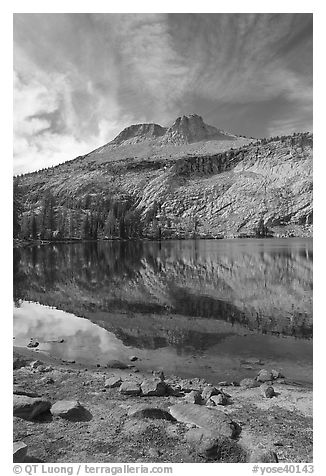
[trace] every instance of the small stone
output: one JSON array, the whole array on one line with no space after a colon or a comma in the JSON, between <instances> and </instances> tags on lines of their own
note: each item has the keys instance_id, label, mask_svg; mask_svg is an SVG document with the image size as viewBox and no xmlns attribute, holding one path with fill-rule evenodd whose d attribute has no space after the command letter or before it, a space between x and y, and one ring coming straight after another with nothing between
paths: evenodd
<instances>
[{"instance_id":1,"label":"small stone","mask_svg":"<svg viewBox=\"0 0 326 476\"><path fill-rule=\"evenodd\" d=\"M140 385L136 382L132 381L124 381L121 385L119 389L120 393L126 395L136 396L140 395L141 391Z\"/></svg>"},{"instance_id":2,"label":"small stone","mask_svg":"<svg viewBox=\"0 0 326 476\"><path fill-rule=\"evenodd\" d=\"M52 371L53 369L52 367L43 365L40 365L35 369L37 373L38 372L43 373Z\"/></svg>"},{"instance_id":3,"label":"small stone","mask_svg":"<svg viewBox=\"0 0 326 476\"><path fill-rule=\"evenodd\" d=\"M143 396L164 396L166 393L166 384L160 379L155 378L153 379L147 379L142 382L141 387L141 391Z\"/></svg>"},{"instance_id":4,"label":"small stone","mask_svg":"<svg viewBox=\"0 0 326 476\"><path fill-rule=\"evenodd\" d=\"M138 359L138 357L136 356L132 356L128 359L132 362L139 360Z\"/></svg>"},{"instance_id":5,"label":"small stone","mask_svg":"<svg viewBox=\"0 0 326 476\"><path fill-rule=\"evenodd\" d=\"M166 385L166 394L170 396L173 396L180 397L184 396L184 394L181 390L181 386L179 385Z\"/></svg>"},{"instance_id":6,"label":"small stone","mask_svg":"<svg viewBox=\"0 0 326 476\"><path fill-rule=\"evenodd\" d=\"M163 381L165 380L165 376L163 371L161 370L153 370L152 373L155 379L156 378L157 378Z\"/></svg>"},{"instance_id":7,"label":"small stone","mask_svg":"<svg viewBox=\"0 0 326 476\"><path fill-rule=\"evenodd\" d=\"M254 388L259 386L259 383L254 379L250 378L246 378L240 381L240 385L241 387L250 388Z\"/></svg>"},{"instance_id":8,"label":"small stone","mask_svg":"<svg viewBox=\"0 0 326 476\"><path fill-rule=\"evenodd\" d=\"M201 393L202 397L202 399L206 402L211 396L218 395L222 392L220 390L213 386L205 386Z\"/></svg>"},{"instance_id":9,"label":"small stone","mask_svg":"<svg viewBox=\"0 0 326 476\"><path fill-rule=\"evenodd\" d=\"M127 369L128 367L128 365L118 360L111 360L107 362L107 366L108 368L121 369Z\"/></svg>"},{"instance_id":10,"label":"small stone","mask_svg":"<svg viewBox=\"0 0 326 476\"><path fill-rule=\"evenodd\" d=\"M278 458L276 454L276 453L271 450L266 450L258 448L255 448L251 453L249 457L249 463L276 463L278 462Z\"/></svg>"},{"instance_id":11,"label":"small stone","mask_svg":"<svg viewBox=\"0 0 326 476\"><path fill-rule=\"evenodd\" d=\"M273 443L275 447L276 446L284 446L283 442L279 441L277 441Z\"/></svg>"},{"instance_id":12,"label":"small stone","mask_svg":"<svg viewBox=\"0 0 326 476\"><path fill-rule=\"evenodd\" d=\"M13 395L13 415L27 420L31 420L43 413L47 411L51 408L51 403L47 400L41 397L30 397L23 395Z\"/></svg>"},{"instance_id":13,"label":"small stone","mask_svg":"<svg viewBox=\"0 0 326 476\"><path fill-rule=\"evenodd\" d=\"M18 441L20 442L14 442L13 447L13 462L16 463L23 463L27 454L28 447L24 442Z\"/></svg>"},{"instance_id":14,"label":"small stone","mask_svg":"<svg viewBox=\"0 0 326 476\"><path fill-rule=\"evenodd\" d=\"M112 388L119 387L121 385L122 381L120 377L112 377L105 380L104 388Z\"/></svg>"},{"instance_id":15,"label":"small stone","mask_svg":"<svg viewBox=\"0 0 326 476\"><path fill-rule=\"evenodd\" d=\"M212 407L216 406L215 402L210 398L206 401L206 406L208 407Z\"/></svg>"},{"instance_id":16,"label":"small stone","mask_svg":"<svg viewBox=\"0 0 326 476\"><path fill-rule=\"evenodd\" d=\"M36 361L32 361L30 364L30 368L34 370L38 368L38 367L43 365L43 362L39 360L34 360Z\"/></svg>"},{"instance_id":17,"label":"small stone","mask_svg":"<svg viewBox=\"0 0 326 476\"><path fill-rule=\"evenodd\" d=\"M39 342L34 339L31 339L29 343L27 345L28 348L35 348L39 346Z\"/></svg>"},{"instance_id":18,"label":"small stone","mask_svg":"<svg viewBox=\"0 0 326 476\"><path fill-rule=\"evenodd\" d=\"M275 396L276 396L276 394L274 390L273 386L266 384L264 384L260 386L260 389L263 396L267 398L271 398Z\"/></svg>"},{"instance_id":19,"label":"small stone","mask_svg":"<svg viewBox=\"0 0 326 476\"><path fill-rule=\"evenodd\" d=\"M263 369L258 373L257 377L257 381L262 382L272 381L273 380L273 376L271 372L266 370L267 369Z\"/></svg>"},{"instance_id":20,"label":"small stone","mask_svg":"<svg viewBox=\"0 0 326 476\"><path fill-rule=\"evenodd\" d=\"M148 456L150 456L152 458L156 458L160 457L161 453L160 451L154 448L150 448L148 451Z\"/></svg>"},{"instance_id":21,"label":"small stone","mask_svg":"<svg viewBox=\"0 0 326 476\"><path fill-rule=\"evenodd\" d=\"M102 366L100 364L96 364L97 368L98 368Z\"/></svg>"},{"instance_id":22,"label":"small stone","mask_svg":"<svg viewBox=\"0 0 326 476\"><path fill-rule=\"evenodd\" d=\"M220 395L214 395L210 397L210 401L211 399L215 404L216 405L222 405L224 406L228 404L229 399L227 395L223 393L218 394Z\"/></svg>"},{"instance_id":23,"label":"small stone","mask_svg":"<svg viewBox=\"0 0 326 476\"><path fill-rule=\"evenodd\" d=\"M273 379L284 378L284 375L280 372L278 370L272 369L271 372Z\"/></svg>"},{"instance_id":24,"label":"small stone","mask_svg":"<svg viewBox=\"0 0 326 476\"><path fill-rule=\"evenodd\" d=\"M197 404L201 404L202 402L202 397L200 392L198 391L193 390L185 395L184 400L190 403Z\"/></svg>"}]
</instances>

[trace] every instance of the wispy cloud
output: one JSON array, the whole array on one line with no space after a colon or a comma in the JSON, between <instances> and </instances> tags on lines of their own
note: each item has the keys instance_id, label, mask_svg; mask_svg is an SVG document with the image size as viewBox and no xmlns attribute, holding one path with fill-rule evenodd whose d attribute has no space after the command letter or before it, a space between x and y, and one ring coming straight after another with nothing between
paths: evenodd
<instances>
[{"instance_id":1,"label":"wispy cloud","mask_svg":"<svg viewBox=\"0 0 326 476\"><path fill-rule=\"evenodd\" d=\"M58 163L89 151L113 138L123 127L136 122L151 121L165 124L186 112L197 112L214 125L254 136L267 135L276 130L280 133L292 132L297 127L311 130L312 122L312 15L296 14L16 14L14 20L14 55L15 79L14 113L15 119L15 171L22 172Z\"/></svg>"}]
</instances>

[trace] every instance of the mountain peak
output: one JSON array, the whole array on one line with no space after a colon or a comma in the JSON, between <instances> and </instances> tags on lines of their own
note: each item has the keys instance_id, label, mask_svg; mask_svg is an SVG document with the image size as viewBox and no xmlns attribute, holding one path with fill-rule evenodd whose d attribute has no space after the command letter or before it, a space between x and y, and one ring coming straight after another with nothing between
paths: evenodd
<instances>
[{"instance_id":1,"label":"mountain peak","mask_svg":"<svg viewBox=\"0 0 326 476\"><path fill-rule=\"evenodd\" d=\"M109 144L116 145L127 144L134 144L146 140L151 139L155 139L164 135L167 129L163 127L158 124L152 123L141 123L132 125L122 130Z\"/></svg>"},{"instance_id":2,"label":"mountain peak","mask_svg":"<svg viewBox=\"0 0 326 476\"><path fill-rule=\"evenodd\" d=\"M163 143L182 144L216 139L217 140L226 140L236 137L228 133L227 133L205 123L202 117L196 114L191 114L189 115L185 115L178 117L172 125L166 132L162 140Z\"/></svg>"}]
</instances>

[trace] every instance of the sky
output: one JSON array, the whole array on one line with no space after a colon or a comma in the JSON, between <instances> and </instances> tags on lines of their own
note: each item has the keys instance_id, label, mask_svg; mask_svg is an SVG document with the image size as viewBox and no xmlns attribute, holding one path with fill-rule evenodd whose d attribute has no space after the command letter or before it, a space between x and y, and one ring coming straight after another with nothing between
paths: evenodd
<instances>
[{"instance_id":1,"label":"sky","mask_svg":"<svg viewBox=\"0 0 326 476\"><path fill-rule=\"evenodd\" d=\"M19 174L51 166L87 153L113 139L124 128L134 123L154 122L164 126L170 125L179 115L194 113L201 115L206 123L233 133L259 138L301 131L312 131L312 14L162 14L24 13L15 13L14 18L14 173Z\"/></svg>"}]
</instances>

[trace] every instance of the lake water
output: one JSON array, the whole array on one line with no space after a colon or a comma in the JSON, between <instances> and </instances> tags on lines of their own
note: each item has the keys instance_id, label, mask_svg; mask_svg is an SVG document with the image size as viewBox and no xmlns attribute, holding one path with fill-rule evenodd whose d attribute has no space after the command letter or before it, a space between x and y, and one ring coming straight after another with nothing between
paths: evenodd
<instances>
[{"instance_id":1,"label":"lake water","mask_svg":"<svg viewBox=\"0 0 326 476\"><path fill-rule=\"evenodd\" d=\"M137 366L142 369L163 369L166 373L189 377L199 376L213 382L255 376L261 365L256 361L264 361L264 367L278 368L291 380L308 385L312 384L312 239L268 239L242 240L218 240L151 242L107 242L45 245L14 250L14 343L18 346L26 346L31 337L38 338L40 349L57 357L87 364L103 364L113 357L128 363L131 355L139 356Z\"/></svg>"}]
</instances>

